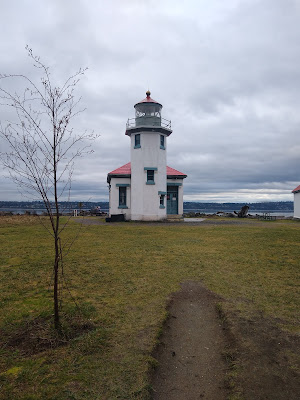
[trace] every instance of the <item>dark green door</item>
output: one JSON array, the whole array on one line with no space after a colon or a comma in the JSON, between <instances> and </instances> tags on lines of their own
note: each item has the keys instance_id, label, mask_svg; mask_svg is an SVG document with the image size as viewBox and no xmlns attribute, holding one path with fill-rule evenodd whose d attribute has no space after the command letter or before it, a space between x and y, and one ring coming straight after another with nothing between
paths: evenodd
<instances>
[{"instance_id":1,"label":"dark green door","mask_svg":"<svg viewBox=\"0 0 300 400\"><path fill-rule=\"evenodd\" d=\"M178 214L178 186L168 186L167 189L167 214L173 214L171 215Z\"/></svg>"}]
</instances>

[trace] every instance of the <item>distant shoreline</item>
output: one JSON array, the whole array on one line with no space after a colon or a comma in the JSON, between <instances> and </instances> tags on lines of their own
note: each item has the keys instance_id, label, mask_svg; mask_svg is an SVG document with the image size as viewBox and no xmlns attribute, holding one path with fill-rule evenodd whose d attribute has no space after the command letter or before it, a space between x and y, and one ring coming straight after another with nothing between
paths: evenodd
<instances>
[{"instance_id":1,"label":"distant shoreline","mask_svg":"<svg viewBox=\"0 0 300 400\"><path fill-rule=\"evenodd\" d=\"M289 217L293 216L293 202L289 201L290 202L270 202L248 203L213 203L191 202L183 202L183 209L184 213L199 213L211 215L220 212L231 213L239 211L243 205L247 204L249 207L249 214L254 215L261 215L267 212L274 216L282 216ZM26 214L26 213L42 215L46 210L41 201L24 202L10 201L0 201L0 213ZM89 212L99 206L102 212L107 213L109 212L109 202L60 202L60 212L63 214L72 214L74 210L80 210L84 212Z\"/></svg>"},{"instance_id":2,"label":"distant shoreline","mask_svg":"<svg viewBox=\"0 0 300 400\"><path fill-rule=\"evenodd\" d=\"M33 214L41 215L46 212L46 208L31 208L27 207L23 208L13 207L0 207L0 213L11 213L15 215L18 214ZM238 207L230 209L229 208L223 209L220 207L215 209L205 208L184 208L184 214L194 213L211 215L215 214L219 212L230 213L238 212L241 207ZM293 217L293 210L287 209L281 209L277 210L271 209L265 209L263 210L259 209L249 209L249 214L254 215L261 215L264 213L269 213L274 216ZM75 209L79 211L78 207L74 208L66 209L61 209L61 213L64 215L68 215L72 214ZM91 208L83 208L80 210L88 214L91 210ZM110 209L101 207L101 212L108 213Z\"/></svg>"},{"instance_id":3,"label":"distant shoreline","mask_svg":"<svg viewBox=\"0 0 300 400\"><path fill-rule=\"evenodd\" d=\"M241 202L216 203L208 202L188 202L184 201L183 204L184 209L192 211L196 209L208 209L217 211L238 210L244 205L247 204L251 210L279 210L289 212L293 211L293 201L276 202L278 201L270 202L257 202L253 203ZM61 209L91 209L99 206L103 209L108 209L110 204L106 201L92 202L90 201L86 202L82 201L63 201L59 203ZM44 205L42 201L0 201L0 211L7 208L24 209L45 209Z\"/></svg>"}]
</instances>

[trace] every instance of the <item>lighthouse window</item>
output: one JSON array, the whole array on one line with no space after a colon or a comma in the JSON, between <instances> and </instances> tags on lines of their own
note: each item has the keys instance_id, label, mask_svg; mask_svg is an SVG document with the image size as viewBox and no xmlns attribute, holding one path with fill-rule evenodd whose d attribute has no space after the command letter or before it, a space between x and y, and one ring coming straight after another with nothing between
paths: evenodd
<instances>
[{"instance_id":1,"label":"lighthouse window","mask_svg":"<svg viewBox=\"0 0 300 400\"><path fill-rule=\"evenodd\" d=\"M140 134L136 134L135 137L135 144L134 148L139 148L141 147L140 140Z\"/></svg>"},{"instance_id":2,"label":"lighthouse window","mask_svg":"<svg viewBox=\"0 0 300 400\"><path fill-rule=\"evenodd\" d=\"M119 208L127 208L126 205L126 187L120 186L119 189Z\"/></svg>"},{"instance_id":3,"label":"lighthouse window","mask_svg":"<svg viewBox=\"0 0 300 400\"><path fill-rule=\"evenodd\" d=\"M164 150L165 150L165 136L164 135L160 135L160 148Z\"/></svg>"},{"instance_id":4,"label":"lighthouse window","mask_svg":"<svg viewBox=\"0 0 300 400\"><path fill-rule=\"evenodd\" d=\"M160 195L160 208L165 208L164 201L165 195Z\"/></svg>"},{"instance_id":5,"label":"lighthouse window","mask_svg":"<svg viewBox=\"0 0 300 400\"><path fill-rule=\"evenodd\" d=\"M154 170L150 169L148 170L147 171L147 184L154 184Z\"/></svg>"}]
</instances>

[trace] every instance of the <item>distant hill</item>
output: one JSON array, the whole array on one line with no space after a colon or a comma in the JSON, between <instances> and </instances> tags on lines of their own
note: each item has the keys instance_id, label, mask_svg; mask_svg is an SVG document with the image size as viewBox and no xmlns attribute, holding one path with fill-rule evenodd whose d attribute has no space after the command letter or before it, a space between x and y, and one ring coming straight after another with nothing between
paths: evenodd
<instances>
[{"instance_id":1,"label":"distant hill","mask_svg":"<svg viewBox=\"0 0 300 400\"><path fill-rule=\"evenodd\" d=\"M224 211L230 211L234 210L239 211L243 205L247 204L250 208L250 210L263 211L287 211L285 212L293 211L293 201L286 201L284 202L269 202L247 203L213 203L191 202L183 202L184 211L201 210ZM43 201L0 201L0 210L5 208L24 209L33 210L44 209ZM109 210L109 202L87 202L81 201L81 209L92 209L98 206L100 206L102 210ZM80 202L76 201L70 202L60 202L61 209L66 210L71 210L80 208Z\"/></svg>"},{"instance_id":2,"label":"distant hill","mask_svg":"<svg viewBox=\"0 0 300 400\"><path fill-rule=\"evenodd\" d=\"M0 201L0 212L2 208L11 208L18 209L16 208L32 210L44 209L44 203L41 201ZM92 209L98 206L104 209L109 209L109 202L84 202L72 201L70 202L60 202L59 204L61 209L66 210L70 210L82 208L83 209ZM52 205L54 209L54 202Z\"/></svg>"}]
</instances>

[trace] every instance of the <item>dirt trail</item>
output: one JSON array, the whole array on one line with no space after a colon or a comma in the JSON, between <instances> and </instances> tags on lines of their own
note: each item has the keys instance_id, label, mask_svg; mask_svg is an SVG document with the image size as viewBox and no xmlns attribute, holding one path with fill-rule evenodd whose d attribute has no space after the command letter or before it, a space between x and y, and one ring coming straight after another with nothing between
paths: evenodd
<instances>
[{"instance_id":1,"label":"dirt trail","mask_svg":"<svg viewBox=\"0 0 300 400\"><path fill-rule=\"evenodd\" d=\"M196 399L219 400L226 399L228 394L224 386L226 367L222 354L226 346L224 332L217 314L215 305L218 300L217 296L203 287L200 283L192 282L184 282L182 286L182 290L174 294L169 309L170 314L161 338L161 342L153 356L160 362L152 381L153 393L152 400L192 400Z\"/></svg>"}]
</instances>

